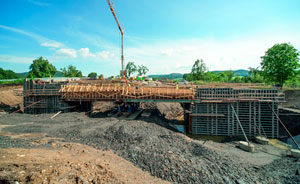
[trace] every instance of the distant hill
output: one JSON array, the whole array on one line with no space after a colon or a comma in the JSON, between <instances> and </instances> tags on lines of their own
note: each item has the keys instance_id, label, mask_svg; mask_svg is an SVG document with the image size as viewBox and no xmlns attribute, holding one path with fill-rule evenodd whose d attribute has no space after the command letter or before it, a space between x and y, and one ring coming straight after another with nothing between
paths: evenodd
<instances>
[{"instance_id":1,"label":"distant hill","mask_svg":"<svg viewBox=\"0 0 300 184\"><path fill-rule=\"evenodd\" d=\"M155 78L154 77L156 78L165 79L178 79L183 78L183 75L185 74L177 73L172 73L170 74L153 75L147 75L151 78ZM238 70L233 70L235 76L247 76L249 75L249 71L248 70L240 69ZM222 71L211 71L213 72L218 73L226 71L224 70Z\"/></svg>"},{"instance_id":2,"label":"distant hill","mask_svg":"<svg viewBox=\"0 0 300 184\"><path fill-rule=\"evenodd\" d=\"M248 76L249 75L249 71L248 70L240 69L238 70L231 70L233 71L235 76ZM218 73L226 71L224 70L222 71L211 71L217 73Z\"/></svg>"},{"instance_id":3,"label":"distant hill","mask_svg":"<svg viewBox=\"0 0 300 184\"><path fill-rule=\"evenodd\" d=\"M28 73L29 72L24 72L22 73L16 73L19 78L23 78L27 77ZM64 77L63 73L61 71L57 71L55 75L55 77Z\"/></svg>"},{"instance_id":4,"label":"distant hill","mask_svg":"<svg viewBox=\"0 0 300 184\"><path fill-rule=\"evenodd\" d=\"M183 78L183 74L177 73L170 73L172 74L168 74L156 75L150 75L147 77L153 78L168 79L174 79Z\"/></svg>"}]
</instances>

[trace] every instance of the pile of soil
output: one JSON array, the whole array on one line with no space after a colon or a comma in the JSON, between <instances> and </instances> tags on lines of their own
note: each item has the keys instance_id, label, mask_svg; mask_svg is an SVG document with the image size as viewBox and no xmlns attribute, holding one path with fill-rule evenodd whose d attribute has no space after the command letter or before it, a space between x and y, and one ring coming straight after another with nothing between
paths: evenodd
<instances>
[{"instance_id":1,"label":"pile of soil","mask_svg":"<svg viewBox=\"0 0 300 184\"><path fill-rule=\"evenodd\" d=\"M181 105L180 103L171 102L169 103L156 103L157 108L160 112L160 113L164 115L166 119L172 120L173 119L177 119L178 117L182 117L184 114L184 110Z\"/></svg>"},{"instance_id":2,"label":"pile of soil","mask_svg":"<svg viewBox=\"0 0 300 184\"><path fill-rule=\"evenodd\" d=\"M285 97L285 101L287 102L280 104L284 107L288 107L291 108L300 109L300 90L287 90L285 92L284 90Z\"/></svg>"},{"instance_id":3,"label":"pile of soil","mask_svg":"<svg viewBox=\"0 0 300 184\"><path fill-rule=\"evenodd\" d=\"M233 146L226 148L231 150L229 151L222 149L220 150L212 148L202 141L195 141L181 134L173 132L156 124L138 120L134 121L119 120L115 118L90 118L80 113L69 113L67 114L62 114L52 120L48 118L52 115L40 115L36 117L31 115L3 115L0 121L3 124L12 123L18 126L4 127L2 131L9 131L15 133L46 133L48 136L59 137L69 141L82 143L93 147L100 150L112 150L118 155L133 163L133 164L155 176L174 183L257 183L257 181L264 183L296 183L300 181L300 162L296 159L280 155L276 156L278 159L266 165L260 164L256 164L246 158L249 156L257 162L265 162L256 158L256 153L245 153L245 157L238 157L244 153ZM263 154L268 158L275 156L262 150L259 154ZM19 124L24 121L33 122L32 124Z\"/></svg>"},{"instance_id":4,"label":"pile of soil","mask_svg":"<svg viewBox=\"0 0 300 184\"><path fill-rule=\"evenodd\" d=\"M15 91L19 91L22 92L22 88L19 86L6 86L0 88L0 109L2 110L9 111L13 109L17 109L22 108L23 110L23 97L21 96L17 96Z\"/></svg>"},{"instance_id":5,"label":"pile of soil","mask_svg":"<svg viewBox=\"0 0 300 184\"><path fill-rule=\"evenodd\" d=\"M104 112L112 110L115 106L116 106L114 102L106 101L95 101L97 102L93 102L92 105L92 112Z\"/></svg>"},{"instance_id":6,"label":"pile of soil","mask_svg":"<svg viewBox=\"0 0 300 184\"><path fill-rule=\"evenodd\" d=\"M41 144L51 144L51 147L47 149L26 149L18 148L0 149L0 183L15 183L16 181L20 183L66 183L64 184L73 183L169 183L151 176L150 174L134 166L129 162L116 155L110 151L100 151L88 146L76 143L68 143L57 141L48 138L44 138L38 141L32 142L34 145Z\"/></svg>"}]
</instances>

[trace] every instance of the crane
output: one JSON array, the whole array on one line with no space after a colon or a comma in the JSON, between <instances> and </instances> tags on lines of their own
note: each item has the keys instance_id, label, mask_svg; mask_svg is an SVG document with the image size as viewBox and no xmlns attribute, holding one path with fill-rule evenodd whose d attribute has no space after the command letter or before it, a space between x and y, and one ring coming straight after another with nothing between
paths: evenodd
<instances>
[{"instance_id":1,"label":"crane","mask_svg":"<svg viewBox=\"0 0 300 184\"><path fill-rule=\"evenodd\" d=\"M119 29L121 36L121 66L122 70L121 68L121 73L120 77L125 77L126 75L124 59L123 50L123 41L124 29L120 24L116 15L115 11L113 7L113 2L111 0L107 0L107 2L113 15Z\"/></svg>"}]
</instances>

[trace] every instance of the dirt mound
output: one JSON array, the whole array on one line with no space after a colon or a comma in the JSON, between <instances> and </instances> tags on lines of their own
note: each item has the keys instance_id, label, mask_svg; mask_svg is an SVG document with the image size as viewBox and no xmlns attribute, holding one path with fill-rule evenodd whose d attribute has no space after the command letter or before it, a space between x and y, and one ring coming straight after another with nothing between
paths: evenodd
<instances>
[{"instance_id":1,"label":"dirt mound","mask_svg":"<svg viewBox=\"0 0 300 184\"><path fill-rule=\"evenodd\" d=\"M300 109L300 90L286 90L285 92L284 90L285 98L286 102L282 104L282 106L287 107L293 108Z\"/></svg>"},{"instance_id":2,"label":"dirt mound","mask_svg":"<svg viewBox=\"0 0 300 184\"><path fill-rule=\"evenodd\" d=\"M179 104L181 103L175 103L171 102L173 103L156 103L157 108L160 112L160 113L164 115L166 119L175 119L184 115L184 111L181 105Z\"/></svg>"},{"instance_id":3,"label":"dirt mound","mask_svg":"<svg viewBox=\"0 0 300 184\"><path fill-rule=\"evenodd\" d=\"M22 91L22 87L21 89L20 86L9 86L11 87L6 87L0 88L0 105L1 109L6 109L4 110L15 107L16 108L22 108L23 106L23 100L22 96L17 96L15 92L14 92L15 90Z\"/></svg>"},{"instance_id":4,"label":"dirt mound","mask_svg":"<svg viewBox=\"0 0 300 184\"><path fill-rule=\"evenodd\" d=\"M106 101L95 101L97 102L93 102L92 107L92 111L95 112L105 112L113 109L116 105L115 106L114 102Z\"/></svg>"},{"instance_id":5,"label":"dirt mound","mask_svg":"<svg viewBox=\"0 0 300 184\"><path fill-rule=\"evenodd\" d=\"M110 151L98 151L93 148L79 144L72 143L52 142L52 147L56 149L22 149L18 148L0 149L1 158L0 159L0 183L13 183L16 181L23 183L93 183L168 183L153 177L137 168L127 161L117 156Z\"/></svg>"},{"instance_id":6,"label":"dirt mound","mask_svg":"<svg viewBox=\"0 0 300 184\"><path fill-rule=\"evenodd\" d=\"M173 132L167 129L152 123L148 123L140 120L132 121L119 120L115 118L90 118L80 113L69 113L63 114L52 120L49 119L50 115L45 114L37 116L17 114L13 116L4 114L0 120L3 124L11 123L17 125L3 128L3 131L9 131L15 133L46 133L54 137L59 137L70 141L79 142L101 150L111 149L118 155L133 163L133 164L157 177L167 180L174 183L257 183L257 181L264 183L297 183L299 178L297 173L300 168L300 163L295 159L279 155L275 161L270 160L268 165L254 164L252 160L258 161L264 157L257 159L255 153L248 153L243 157L236 156L245 152L238 150L232 145L225 148L231 150L231 152L222 151L209 147L206 142L193 140L181 134ZM273 154L263 153L267 151L262 148L261 154L268 158L268 154L274 157ZM33 122L33 124L20 124L21 121ZM252 159L247 159L248 155Z\"/></svg>"}]
</instances>

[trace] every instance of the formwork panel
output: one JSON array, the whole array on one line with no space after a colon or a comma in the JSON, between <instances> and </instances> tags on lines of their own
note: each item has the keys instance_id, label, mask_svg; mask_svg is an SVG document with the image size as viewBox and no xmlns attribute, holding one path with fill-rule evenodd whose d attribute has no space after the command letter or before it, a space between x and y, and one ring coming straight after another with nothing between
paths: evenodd
<instances>
[{"instance_id":1,"label":"formwork panel","mask_svg":"<svg viewBox=\"0 0 300 184\"><path fill-rule=\"evenodd\" d=\"M268 137L274 138L278 137L278 122L274 116L271 109L277 109L278 107L277 103L271 102L254 102L251 101L247 102L238 102L216 103L211 103L207 102L203 103L197 103L192 106L192 123L191 132L192 134L211 135L238 136L243 135L242 131L234 114L233 113L231 106L232 105L236 112L240 122L246 135L252 137L259 135L264 135Z\"/></svg>"},{"instance_id":2,"label":"formwork panel","mask_svg":"<svg viewBox=\"0 0 300 184\"><path fill-rule=\"evenodd\" d=\"M68 104L62 101L59 92L62 83L51 83L41 82L37 83L31 80L27 81L25 79L23 87L24 110L25 113L33 114L50 113L55 113L59 111L67 112L68 110Z\"/></svg>"}]
</instances>

